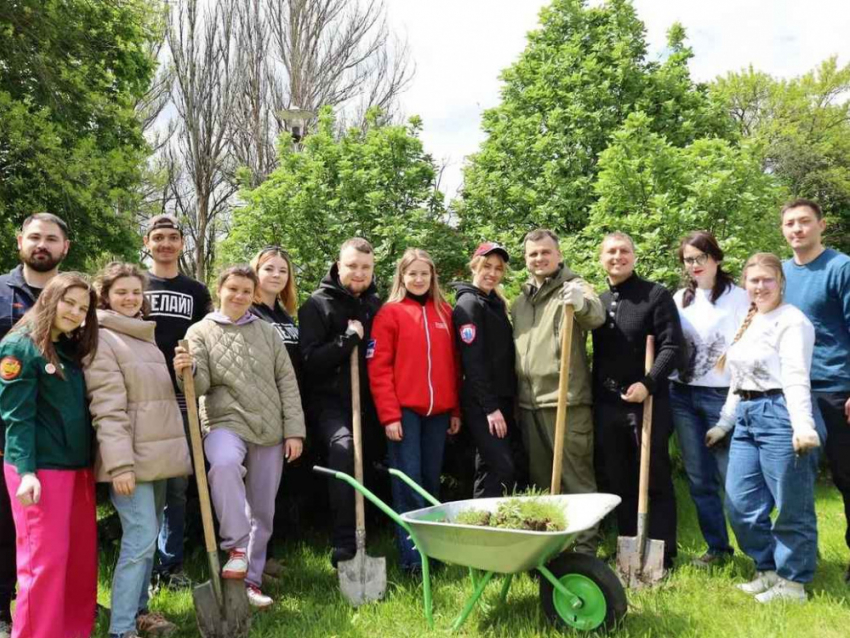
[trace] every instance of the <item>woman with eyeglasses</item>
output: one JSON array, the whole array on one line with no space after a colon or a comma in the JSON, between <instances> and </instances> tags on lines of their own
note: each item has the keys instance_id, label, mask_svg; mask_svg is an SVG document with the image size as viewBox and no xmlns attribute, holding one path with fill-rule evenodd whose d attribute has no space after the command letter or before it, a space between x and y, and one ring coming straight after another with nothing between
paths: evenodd
<instances>
[{"instance_id":1,"label":"woman with eyeglasses","mask_svg":"<svg viewBox=\"0 0 850 638\"><path fill-rule=\"evenodd\" d=\"M714 236L706 231L695 231L682 239L678 251L679 262L684 265L686 285L674 295L685 338L687 356L685 365L671 376L670 398L673 421L701 531L708 547L706 552L691 562L694 566L707 567L731 555L733 551L729 543L722 494L728 460L728 446L707 447L704 440L706 432L717 423L728 392L730 377L728 371L717 369L717 362L732 342L750 307L749 297L722 267L724 255Z\"/></svg>"},{"instance_id":2,"label":"woman with eyeglasses","mask_svg":"<svg viewBox=\"0 0 850 638\"><path fill-rule=\"evenodd\" d=\"M803 603L806 599L804 584L813 579L817 555L817 523L814 504L814 483L817 465L816 455L808 453L821 445L813 412L810 387L810 373L815 337L814 327L799 309L783 301L784 274L780 260L770 253L758 253L750 258L743 269L742 278L752 306L726 354L718 362L720 369L728 365L731 377L730 388L717 425L706 432L706 445L713 447L729 436L731 440L726 486L729 517L741 550L755 561L756 573L753 581L737 585L740 590L753 595L760 604L778 600Z\"/></svg>"}]
</instances>

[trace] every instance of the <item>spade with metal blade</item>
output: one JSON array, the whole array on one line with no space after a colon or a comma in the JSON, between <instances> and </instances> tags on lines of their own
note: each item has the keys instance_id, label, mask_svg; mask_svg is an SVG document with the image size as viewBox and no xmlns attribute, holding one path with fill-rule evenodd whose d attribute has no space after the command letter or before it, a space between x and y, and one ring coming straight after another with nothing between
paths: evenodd
<instances>
[{"instance_id":1,"label":"spade with metal blade","mask_svg":"<svg viewBox=\"0 0 850 638\"><path fill-rule=\"evenodd\" d=\"M653 398L651 394L644 400L643 411L638 503L637 537L619 537L617 551L617 568L623 582L632 588L636 589L656 583L664 577L664 541L648 538L647 531L649 506L648 495L651 442L652 416ZM645 369L648 375L654 363L654 336L647 336Z\"/></svg>"},{"instance_id":2,"label":"spade with metal blade","mask_svg":"<svg viewBox=\"0 0 850 638\"><path fill-rule=\"evenodd\" d=\"M204 460L204 456L193 375L184 372L183 385L188 414L194 469L198 490L205 542L210 572L210 580L193 588L193 598L199 631L203 638L247 638L250 628L251 612L243 580L221 579L217 544L212 516L212 511ZM189 343L182 339L178 344L189 353Z\"/></svg>"},{"instance_id":3,"label":"spade with metal blade","mask_svg":"<svg viewBox=\"0 0 850 638\"><path fill-rule=\"evenodd\" d=\"M355 490L356 534L356 552L353 559L346 561L340 561L337 566L341 593L355 607L371 602L382 599L386 590L386 561L384 557L376 558L368 556L366 552L365 509L363 493ZM354 446L354 462L355 478L359 484L363 485L363 463L359 363L359 348L355 348L351 353L352 434Z\"/></svg>"}]
</instances>

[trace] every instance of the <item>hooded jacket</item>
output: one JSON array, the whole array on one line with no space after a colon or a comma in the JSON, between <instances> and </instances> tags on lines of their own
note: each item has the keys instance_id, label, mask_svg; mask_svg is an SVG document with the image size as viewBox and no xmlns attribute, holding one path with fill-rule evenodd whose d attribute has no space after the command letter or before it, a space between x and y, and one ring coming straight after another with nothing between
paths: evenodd
<instances>
[{"instance_id":1,"label":"hooded jacket","mask_svg":"<svg viewBox=\"0 0 850 638\"><path fill-rule=\"evenodd\" d=\"M522 294L516 299L511 310L517 356L518 396L520 408L529 409L556 408L560 373L561 342L560 335L564 307L558 296L564 282L577 281L583 286L585 304L581 311L575 313L567 397L567 405L590 405L592 401L591 378L586 348L587 333L605 322L604 308L593 288L562 263L556 272L538 287L532 279L523 286Z\"/></svg>"},{"instance_id":2,"label":"hooded jacket","mask_svg":"<svg viewBox=\"0 0 850 638\"><path fill-rule=\"evenodd\" d=\"M423 304L409 297L400 301L383 305L374 322L371 339L366 355L372 393L381 425L385 426L401 420L403 407L409 409L422 416L429 416L448 412L458 414L458 386L459 374L451 320L451 307L446 303L439 314L433 299L429 298Z\"/></svg>"},{"instance_id":3,"label":"hooded jacket","mask_svg":"<svg viewBox=\"0 0 850 638\"><path fill-rule=\"evenodd\" d=\"M464 403L473 403L489 414L499 409L501 400L514 398L517 390L516 358L512 326L507 313L505 302L494 291L488 294L471 284L459 282L450 285L456 290L456 304L452 316L456 339L462 365L463 381L461 396Z\"/></svg>"},{"instance_id":4,"label":"hooded jacket","mask_svg":"<svg viewBox=\"0 0 850 638\"><path fill-rule=\"evenodd\" d=\"M350 354L359 345L359 364L361 399L361 408L369 413L374 410L370 391L366 361L366 349L371 340L372 323L381 305L374 282L362 293L356 297L340 283L337 264L335 262L317 289L299 310L300 342L305 384L307 410L314 416L321 412L323 405L331 402L345 411L350 411L351 399ZM354 332L348 332L348 320L359 320L364 328L363 340Z\"/></svg>"},{"instance_id":5,"label":"hooded jacket","mask_svg":"<svg viewBox=\"0 0 850 638\"><path fill-rule=\"evenodd\" d=\"M223 427L249 443L262 446L279 445L284 438L304 438L306 434L304 419L296 376L284 344L274 327L247 312L236 324L219 313L211 313L188 329L186 337L195 361L194 379L196 392L200 399L200 420L206 431ZM182 387L183 379L179 377L178 382Z\"/></svg>"},{"instance_id":6,"label":"hooded jacket","mask_svg":"<svg viewBox=\"0 0 850 638\"><path fill-rule=\"evenodd\" d=\"M137 481L146 482L192 474L189 450L182 419L165 358L155 342L155 323L125 316L110 310L97 310L100 327L98 349L95 356L84 368L90 410L98 444L95 457L95 472L98 481L106 482L127 471L134 471Z\"/></svg>"}]
</instances>

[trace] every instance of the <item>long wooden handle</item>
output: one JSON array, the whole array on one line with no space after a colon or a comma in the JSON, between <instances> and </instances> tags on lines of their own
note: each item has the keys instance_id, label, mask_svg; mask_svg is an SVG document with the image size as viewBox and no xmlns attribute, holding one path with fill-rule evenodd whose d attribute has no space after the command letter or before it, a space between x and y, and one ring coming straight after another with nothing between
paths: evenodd
<instances>
[{"instance_id":1,"label":"long wooden handle","mask_svg":"<svg viewBox=\"0 0 850 638\"><path fill-rule=\"evenodd\" d=\"M638 511L639 517L648 513L648 492L650 461L652 420L653 398L649 393L643 404L643 411L640 468ZM646 345L645 365L646 375L650 372L654 363L654 336L648 335Z\"/></svg>"},{"instance_id":2,"label":"long wooden handle","mask_svg":"<svg viewBox=\"0 0 850 638\"><path fill-rule=\"evenodd\" d=\"M195 388L193 375L191 369L184 369L183 376L183 389L186 402L189 424L189 431L193 457L194 470L198 491L206 549L210 564L210 575L214 590L221 604L220 568L208 484L204 460L204 455L201 431L198 414ZM190 351L189 344L187 340L181 340L178 344L188 352Z\"/></svg>"},{"instance_id":3,"label":"long wooden handle","mask_svg":"<svg viewBox=\"0 0 850 638\"><path fill-rule=\"evenodd\" d=\"M569 386L569 375L571 359L571 348L574 319L574 309L572 305L564 305L561 329L561 351L560 370L554 441L553 464L550 493L554 495L560 493L563 455L567 416L567 398Z\"/></svg>"},{"instance_id":4,"label":"long wooden handle","mask_svg":"<svg viewBox=\"0 0 850 638\"><path fill-rule=\"evenodd\" d=\"M354 464L355 478L362 486L363 482L362 424L361 417L361 408L359 362L359 347L355 346L350 358L352 404L352 433L354 448ZM355 490L355 502L356 528L358 532L365 531L365 519L364 498L360 490Z\"/></svg>"}]
</instances>

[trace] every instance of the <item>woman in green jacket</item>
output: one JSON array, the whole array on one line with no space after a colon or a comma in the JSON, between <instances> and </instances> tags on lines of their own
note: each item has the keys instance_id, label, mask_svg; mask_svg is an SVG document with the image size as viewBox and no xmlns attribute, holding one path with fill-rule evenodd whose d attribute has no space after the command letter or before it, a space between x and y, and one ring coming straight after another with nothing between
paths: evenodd
<instances>
[{"instance_id":1,"label":"woman in green jacket","mask_svg":"<svg viewBox=\"0 0 850 638\"><path fill-rule=\"evenodd\" d=\"M16 525L18 594L14 621L15 635L39 638L58 636L90 636L95 618L97 562L95 498L92 465L92 433L81 361L96 351L98 328L95 293L85 278L76 273L60 273L47 284L35 305L0 344L0 416L7 427L3 467Z\"/></svg>"}]
</instances>

